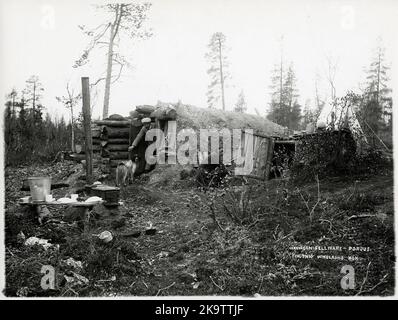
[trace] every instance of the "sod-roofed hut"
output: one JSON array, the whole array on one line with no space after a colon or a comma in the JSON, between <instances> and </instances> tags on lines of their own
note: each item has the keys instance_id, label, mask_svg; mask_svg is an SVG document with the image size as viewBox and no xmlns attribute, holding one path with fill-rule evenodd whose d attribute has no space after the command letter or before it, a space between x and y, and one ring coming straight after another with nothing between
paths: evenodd
<instances>
[{"instance_id":1,"label":"sod-roofed hut","mask_svg":"<svg viewBox=\"0 0 398 320\"><path fill-rule=\"evenodd\" d=\"M101 145L103 149L101 153L103 157L108 157L110 167L116 168L118 162L133 156L128 151L128 145L137 144L135 152L140 160L138 173L148 170L149 166L145 163L145 151L150 142L145 141L145 132L149 129L143 126L142 119L151 118L151 128L160 128L167 137L171 120L176 122L176 132L182 129L192 129L199 134L199 129L214 129L218 130L227 129L239 129L243 130L252 129L254 134L253 146L254 150L254 160L252 176L266 180L269 170L273 147L273 137L279 137L284 135L286 129L262 117L254 115L206 108L201 108L189 105L165 103L160 102L155 106L148 105L138 106L126 118L114 114L108 119L95 122L102 128ZM165 144L157 154L178 149L179 142L171 148ZM248 153L247 146L242 146L242 154Z\"/></svg>"},{"instance_id":2,"label":"sod-roofed hut","mask_svg":"<svg viewBox=\"0 0 398 320\"><path fill-rule=\"evenodd\" d=\"M253 129L254 133L257 134L267 136L282 136L286 130L279 125L274 123L263 117L250 114L227 111L223 111L219 109L205 108L201 108L189 105L174 104L177 116L176 119L178 128L191 128L195 129L206 128L212 128L221 129L225 128L232 129Z\"/></svg>"}]
</instances>

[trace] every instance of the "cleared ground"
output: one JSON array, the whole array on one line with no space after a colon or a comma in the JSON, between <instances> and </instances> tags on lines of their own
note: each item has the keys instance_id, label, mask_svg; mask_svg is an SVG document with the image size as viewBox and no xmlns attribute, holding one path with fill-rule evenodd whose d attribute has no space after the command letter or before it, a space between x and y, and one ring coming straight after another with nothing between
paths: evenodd
<instances>
[{"instance_id":1,"label":"cleared ground","mask_svg":"<svg viewBox=\"0 0 398 320\"><path fill-rule=\"evenodd\" d=\"M51 209L52 218L40 226L16 200L29 193L19 191L23 179L34 174L45 174L57 179L65 179L77 167L72 161L47 166L9 168L5 169L6 273L6 295L35 296L184 295L378 295L393 295L394 279L393 180L391 171L382 175L332 178L299 186L275 180L260 184L255 182L245 194L240 196L247 187L237 187L222 193L218 190L204 193L196 188L190 178L160 185L146 183L149 177L144 177L122 190L119 210L110 211L101 207L95 208L90 232L84 235L80 225L71 219L72 213L64 209ZM55 266L57 273L57 286L55 290L43 290L40 286L42 265ZM23 244L20 231L27 237L34 236L47 239L56 246L46 250L39 246L28 247ZM355 271L355 288L346 290L341 287L343 265L351 265ZM101 243L94 235L109 229L116 237L110 244ZM88 283L66 282L65 275L73 276L73 272L88 278ZM297 254L343 256L345 260L318 258L298 258ZM69 266L64 262L69 258L82 262L82 269ZM53 191L56 198L63 196L71 190L64 188ZM151 225L157 230L155 234L147 235L143 231ZM304 245L318 249L298 251L294 248ZM340 251L329 250L332 246L345 248ZM241 211L235 212L231 209L241 207ZM237 217L246 217L241 223Z\"/></svg>"}]
</instances>

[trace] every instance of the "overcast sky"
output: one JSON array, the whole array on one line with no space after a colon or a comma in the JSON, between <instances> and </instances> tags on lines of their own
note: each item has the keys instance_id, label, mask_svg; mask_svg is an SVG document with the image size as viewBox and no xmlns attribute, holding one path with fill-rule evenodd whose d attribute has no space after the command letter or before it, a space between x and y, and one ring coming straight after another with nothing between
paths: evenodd
<instances>
[{"instance_id":1,"label":"overcast sky","mask_svg":"<svg viewBox=\"0 0 398 320\"><path fill-rule=\"evenodd\" d=\"M125 115L138 104L154 104L159 100L169 102L181 102L207 108L206 93L209 80L206 71L208 67L205 55L210 37L215 32L222 32L226 35L229 52L231 78L226 94L227 109L232 109L240 90L244 90L251 114L256 109L265 114L270 98L269 84L273 65L279 61L281 49L280 39L283 34L283 54L285 61L294 63L301 103L314 98L316 73L320 76L320 92L326 97L329 92L325 78L327 67L327 55L339 63L335 80L338 96L349 90L356 90L365 77L363 68L369 64L378 36L382 37L388 61L398 52L396 48L396 20L398 16L397 1L318 1L202 0L198 1L182 0L155 0L148 14L147 26L153 30L153 37L145 41L131 41L125 48L125 54L133 65L133 70L126 70L122 79L111 88L110 114L117 113ZM80 77L88 75L93 82L105 69L105 56L100 52L94 55L90 67L74 69L73 64L87 44L87 40L77 25L96 26L103 18L92 5L93 1L71 0L0 0L0 54L2 89L2 97L14 87L19 90L24 87L26 79L31 75L38 75L45 89L42 102L54 116L67 113L54 97L65 93L66 84L69 80L76 91L80 91ZM93 115L98 117L102 110L103 86L102 82Z\"/></svg>"}]
</instances>

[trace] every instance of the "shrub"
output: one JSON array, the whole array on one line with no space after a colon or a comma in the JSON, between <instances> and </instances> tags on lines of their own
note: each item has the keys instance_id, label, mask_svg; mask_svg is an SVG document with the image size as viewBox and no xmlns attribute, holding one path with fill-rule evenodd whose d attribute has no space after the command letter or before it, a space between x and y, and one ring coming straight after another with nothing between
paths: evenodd
<instances>
[{"instance_id":1,"label":"shrub","mask_svg":"<svg viewBox=\"0 0 398 320\"><path fill-rule=\"evenodd\" d=\"M305 181L312 180L316 175L320 178L332 175L339 175L348 173L352 170L356 157L356 144L351 132L347 130L331 131L327 130L313 134L301 136L297 146L293 164L291 170L291 175L295 181L300 180Z\"/></svg>"}]
</instances>

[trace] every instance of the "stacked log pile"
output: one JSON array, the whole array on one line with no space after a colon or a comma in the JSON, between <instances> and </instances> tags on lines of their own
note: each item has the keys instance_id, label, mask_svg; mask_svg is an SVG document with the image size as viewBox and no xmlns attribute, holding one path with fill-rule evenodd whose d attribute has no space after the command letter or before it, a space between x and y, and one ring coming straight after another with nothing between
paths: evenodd
<instances>
[{"instance_id":1,"label":"stacked log pile","mask_svg":"<svg viewBox=\"0 0 398 320\"><path fill-rule=\"evenodd\" d=\"M130 145L138 135L142 127L141 119L146 118L151 118L158 125L157 120L171 120L176 118L176 110L172 107L168 106L158 106L142 105L136 107L135 111L131 111L128 118L115 114L108 117L107 119L94 121L95 126L92 128L93 142L93 149L101 155L104 171L111 172L110 168L115 168L120 162L129 159L129 154L128 149ZM145 170L145 152L147 144L143 138L135 150L136 155L141 159L139 164L138 173Z\"/></svg>"},{"instance_id":2,"label":"stacked log pile","mask_svg":"<svg viewBox=\"0 0 398 320\"><path fill-rule=\"evenodd\" d=\"M118 115L112 115L108 118L103 120L98 120L94 123L100 128L99 133L99 138L100 154L103 159L103 163L111 166L109 167L116 167L118 162L128 159L129 136L130 134L130 120Z\"/></svg>"},{"instance_id":3,"label":"stacked log pile","mask_svg":"<svg viewBox=\"0 0 398 320\"><path fill-rule=\"evenodd\" d=\"M169 104L164 104L166 105L159 105L155 107L155 106L146 105L136 106L135 110L130 112L130 118L134 120L134 119L139 120L143 118L148 117L152 119L153 120L175 120L177 116L176 110L175 107Z\"/></svg>"},{"instance_id":4,"label":"stacked log pile","mask_svg":"<svg viewBox=\"0 0 398 320\"><path fill-rule=\"evenodd\" d=\"M93 149L93 153L97 153L96 154L100 153L101 149L100 138L101 128L98 126L94 124L91 128L92 134Z\"/></svg>"}]
</instances>

